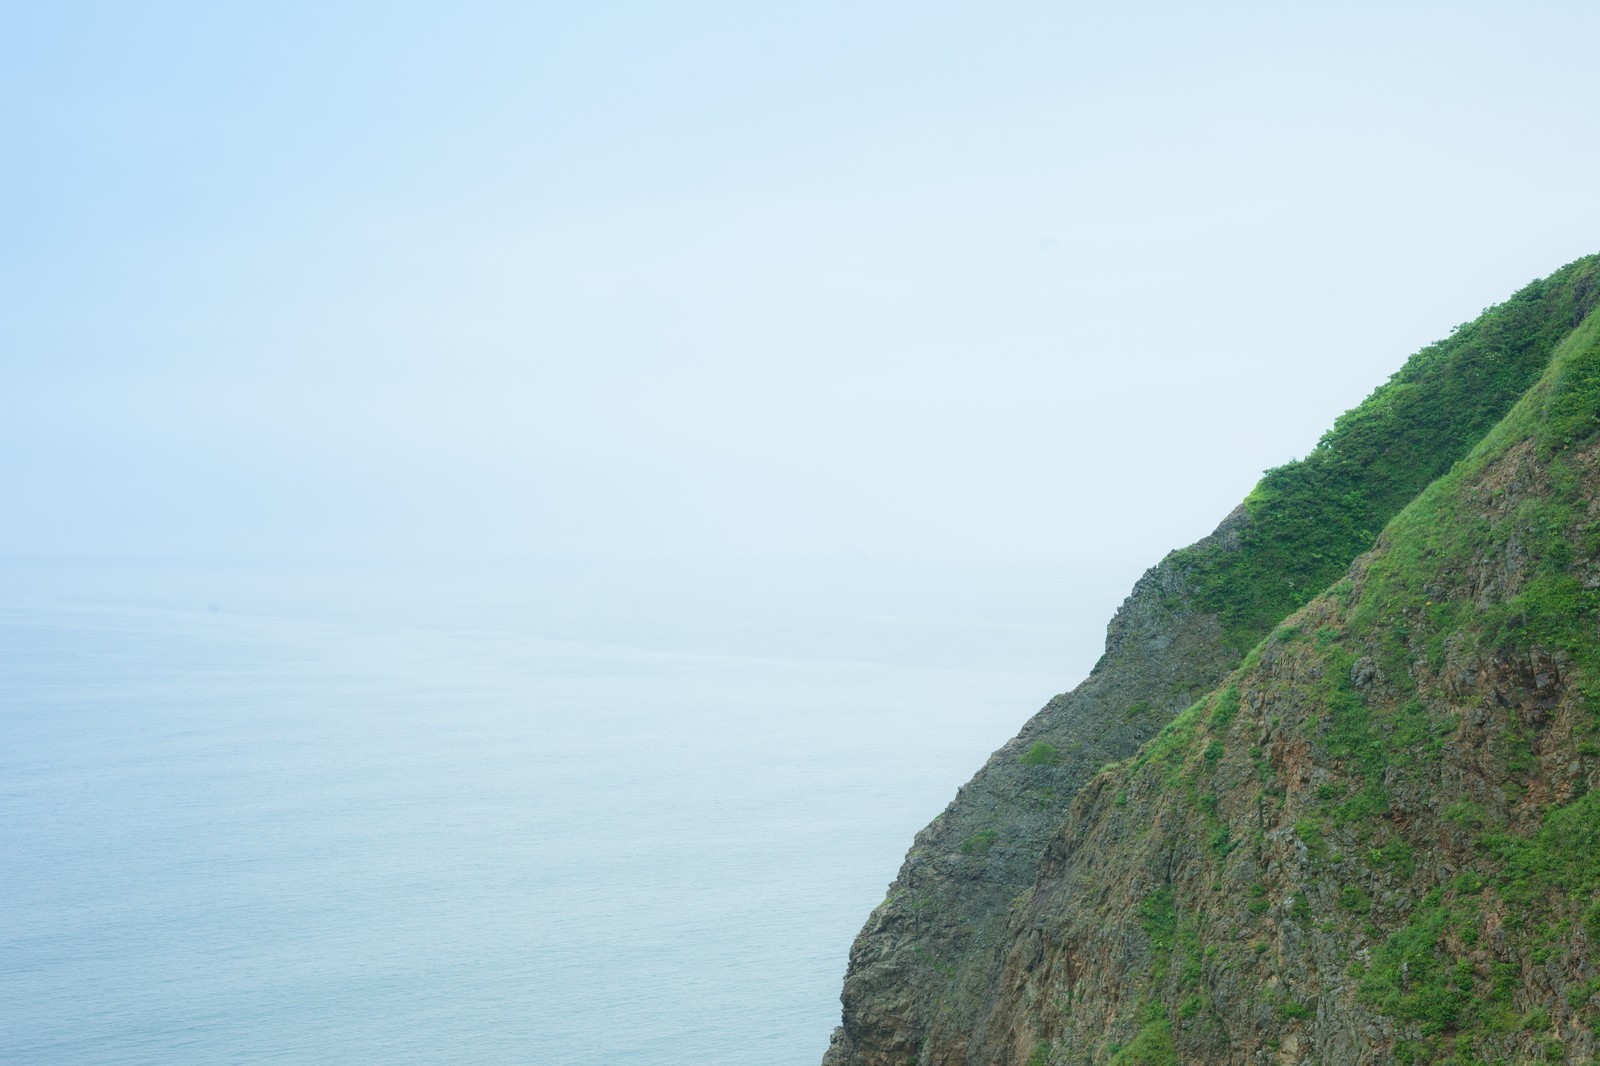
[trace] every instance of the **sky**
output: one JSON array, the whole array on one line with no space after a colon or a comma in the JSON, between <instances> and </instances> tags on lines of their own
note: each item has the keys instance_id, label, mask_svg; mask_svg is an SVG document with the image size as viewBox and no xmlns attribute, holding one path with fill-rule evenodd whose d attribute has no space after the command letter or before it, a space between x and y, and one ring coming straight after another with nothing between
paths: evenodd
<instances>
[{"instance_id":1,"label":"sky","mask_svg":"<svg viewBox=\"0 0 1600 1066\"><path fill-rule=\"evenodd\" d=\"M8 4L0 14L0 239L0 475L6 488L0 555L827 558L1150 562L1208 532L1267 468L1297 457L1419 347L1600 243L1594 62L1600 8L1590 4L550 3L93 4Z\"/></svg>"}]
</instances>

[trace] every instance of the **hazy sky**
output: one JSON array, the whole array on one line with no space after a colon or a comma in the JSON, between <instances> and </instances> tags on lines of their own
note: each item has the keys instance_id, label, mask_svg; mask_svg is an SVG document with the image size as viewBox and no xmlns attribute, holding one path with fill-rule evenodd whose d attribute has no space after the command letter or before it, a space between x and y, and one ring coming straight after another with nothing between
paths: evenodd
<instances>
[{"instance_id":1,"label":"hazy sky","mask_svg":"<svg viewBox=\"0 0 1600 1066\"><path fill-rule=\"evenodd\" d=\"M0 16L0 170L3 552L228 554L602 553L1154 559L1208 531L1267 467L1297 456L1416 349L1528 281L1600 246L1600 142L1595 125L1600 5L825 3L8 4Z\"/></svg>"}]
</instances>

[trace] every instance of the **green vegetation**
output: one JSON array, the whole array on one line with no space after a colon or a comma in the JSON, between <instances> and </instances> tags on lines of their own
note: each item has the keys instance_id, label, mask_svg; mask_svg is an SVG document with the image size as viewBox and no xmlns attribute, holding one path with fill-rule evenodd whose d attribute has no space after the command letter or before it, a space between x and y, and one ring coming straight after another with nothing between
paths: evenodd
<instances>
[{"instance_id":1,"label":"green vegetation","mask_svg":"<svg viewBox=\"0 0 1600 1066\"><path fill-rule=\"evenodd\" d=\"M1500 871L1494 883L1507 903L1524 908L1552 898L1576 901L1586 906L1582 920L1586 926L1596 922L1596 901L1600 899L1600 794L1588 793L1569 805L1548 811L1538 832L1529 839L1500 834L1484 838L1482 847L1498 861Z\"/></svg>"},{"instance_id":2,"label":"green vegetation","mask_svg":"<svg viewBox=\"0 0 1600 1066\"><path fill-rule=\"evenodd\" d=\"M1212 543L1178 551L1176 561L1196 589L1199 607L1219 614L1228 646L1242 655L1282 619L1339 578L1354 557L1368 548L1385 524L1431 482L1462 458L1539 378L1558 344L1595 304L1600 260L1590 256L1534 283L1445 339L1418 352L1385 385L1344 415L1305 458L1268 471L1244 504L1249 521L1239 533L1239 551ZM1572 369L1564 401L1551 410L1552 438L1565 441L1594 430L1591 390L1600 389L1600 358Z\"/></svg>"},{"instance_id":3,"label":"green vegetation","mask_svg":"<svg viewBox=\"0 0 1600 1066\"><path fill-rule=\"evenodd\" d=\"M974 833L963 840L958 848L963 855L983 855L991 848L998 838L998 831L990 829L986 829Z\"/></svg>"},{"instance_id":4,"label":"green vegetation","mask_svg":"<svg viewBox=\"0 0 1600 1066\"><path fill-rule=\"evenodd\" d=\"M1141 926L1149 938L1153 952L1158 956L1169 953L1175 944L1177 921L1173 892L1171 886L1162 886L1140 902L1137 908L1137 916Z\"/></svg>"},{"instance_id":5,"label":"green vegetation","mask_svg":"<svg viewBox=\"0 0 1600 1066\"><path fill-rule=\"evenodd\" d=\"M1591 381L1572 367L1594 359L1600 346L1600 316L1594 316L1561 344L1550 372L1464 462L1434 484L1396 518L1390 529L1390 549L1378 557L1369 571L1367 591L1353 618L1355 631L1372 636L1385 653L1385 669L1392 674L1410 657L1414 643L1424 646L1430 668L1442 667L1444 639L1470 638L1477 648L1502 651L1536 645L1569 653L1589 678L1600 677L1600 642L1594 639L1596 620L1600 618L1600 590L1588 589L1571 568L1576 552L1593 553L1593 526L1578 475L1558 453L1545 464L1546 491L1526 494L1512 513L1492 524L1470 513L1463 500L1462 485L1521 440L1532 439L1538 449L1562 449L1573 437L1571 413L1554 401ZM1500 558L1522 551L1538 561L1538 569L1514 597L1487 606L1452 598L1430 584L1439 573L1458 571L1482 556ZM1600 405L1600 395L1585 401Z\"/></svg>"},{"instance_id":6,"label":"green vegetation","mask_svg":"<svg viewBox=\"0 0 1600 1066\"><path fill-rule=\"evenodd\" d=\"M1596 344L1592 332L1585 343L1571 354L1552 382L1550 392L1545 401L1540 446L1541 457L1547 459L1562 451L1583 444L1600 431L1600 344Z\"/></svg>"},{"instance_id":7,"label":"green vegetation","mask_svg":"<svg viewBox=\"0 0 1600 1066\"><path fill-rule=\"evenodd\" d=\"M1173 1041L1170 1024L1165 1017L1147 1021L1132 1041L1117 1052L1110 1061L1110 1066L1179 1066L1180 1061Z\"/></svg>"},{"instance_id":8,"label":"green vegetation","mask_svg":"<svg viewBox=\"0 0 1600 1066\"><path fill-rule=\"evenodd\" d=\"M1466 829L1475 831L1483 828L1488 818L1482 804L1463 799L1454 802L1447 806L1443 813L1444 819Z\"/></svg>"},{"instance_id":9,"label":"green vegetation","mask_svg":"<svg viewBox=\"0 0 1600 1066\"><path fill-rule=\"evenodd\" d=\"M1240 694L1236 685L1230 685L1220 691L1211 707L1208 722L1211 729L1220 735L1226 732L1234 720L1240 708Z\"/></svg>"},{"instance_id":10,"label":"green vegetation","mask_svg":"<svg viewBox=\"0 0 1600 1066\"><path fill-rule=\"evenodd\" d=\"M1423 1035L1432 1035L1457 1028L1470 999L1471 981L1463 981L1458 968L1441 948L1441 942L1452 929L1457 916L1441 902L1441 895L1437 890L1424 899L1409 923L1386 940L1374 953L1373 960L1358 989L1362 1000L1392 1016L1421 1022Z\"/></svg>"},{"instance_id":11,"label":"green vegetation","mask_svg":"<svg viewBox=\"0 0 1600 1066\"><path fill-rule=\"evenodd\" d=\"M1034 743L1026 753L1019 757L1019 762L1025 766L1053 766L1059 763L1061 755L1060 751L1056 746L1044 741L1039 741Z\"/></svg>"},{"instance_id":12,"label":"green vegetation","mask_svg":"<svg viewBox=\"0 0 1600 1066\"><path fill-rule=\"evenodd\" d=\"M1307 1003L1287 998L1281 998L1276 1002L1275 1010L1278 1017L1285 1020L1296 1020L1314 1017L1316 1012L1314 1007Z\"/></svg>"},{"instance_id":13,"label":"green vegetation","mask_svg":"<svg viewBox=\"0 0 1600 1066\"><path fill-rule=\"evenodd\" d=\"M1348 884L1341 888L1339 895L1339 907L1358 915L1365 915L1371 911L1371 900L1369 894L1358 885Z\"/></svg>"},{"instance_id":14,"label":"green vegetation","mask_svg":"<svg viewBox=\"0 0 1600 1066\"><path fill-rule=\"evenodd\" d=\"M1256 882L1249 888L1249 902L1246 908L1252 916L1260 916L1270 909L1270 903L1267 898L1266 886L1260 882Z\"/></svg>"},{"instance_id":15,"label":"green vegetation","mask_svg":"<svg viewBox=\"0 0 1600 1066\"><path fill-rule=\"evenodd\" d=\"M1297 835L1305 846L1309 860L1315 865L1320 865L1328 860L1330 853L1322 825L1311 817L1303 817L1296 820L1294 827Z\"/></svg>"},{"instance_id":16,"label":"green vegetation","mask_svg":"<svg viewBox=\"0 0 1600 1066\"><path fill-rule=\"evenodd\" d=\"M1175 783L1181 773L1183 760L1188 753L1205 704L1202 700L1192 705L1169 722L1136 755L1131 765L1135 771L1149 765L1166 768L1168 783Z\"/></svg>"}]
</instances>

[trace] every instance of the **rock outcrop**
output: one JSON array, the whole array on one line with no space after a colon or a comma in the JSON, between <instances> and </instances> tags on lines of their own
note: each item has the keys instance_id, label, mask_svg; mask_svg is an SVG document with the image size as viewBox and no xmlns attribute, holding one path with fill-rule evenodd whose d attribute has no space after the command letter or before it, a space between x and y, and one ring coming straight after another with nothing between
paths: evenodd
<instances>
[{"instance_id":1,"label":"rock outcrop","mask_svg":"<svg viewBox=\"0 0 1600 1066\"><path fill-rule=\"evenodd\" d=\"M979 1017L990 1007L1009 908L1017 895L1033 883L1043 847L1060 825L1071 797L1109 761L1126 757L1224 675L1235 661L1224 650L1216 617L1196 611L1181 571L1169 559L1144 574L1109 626L1106 653L1080 687L1051 701L961 789L946 810L919 834L884 902L874 911L852 949L845 995L845 1023L836 1033L826 1062L902 1066L926 1048L949 1048L938 1061L958 1061ZM1244 515L1241 507L1211 537L1224 544L1235 541Z\"/></svg>"}]
</instances>

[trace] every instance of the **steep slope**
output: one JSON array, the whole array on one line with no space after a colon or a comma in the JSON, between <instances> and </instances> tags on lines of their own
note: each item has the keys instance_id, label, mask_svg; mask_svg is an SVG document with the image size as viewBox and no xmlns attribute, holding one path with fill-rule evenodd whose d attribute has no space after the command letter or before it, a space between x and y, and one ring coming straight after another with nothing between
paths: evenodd
<instances>
[{"instance_id":1,"label":"steep slope","mask_svg":"<svg viewBox=\"0 0 1600 1066\"><path fill-rule=\"evenodd\" d=\"M894 884L853 945L843 997L843 1020L824 1060L830 1066L987 1061L1002 968L1008 965L1007 924L1014 901L1034 884L1046 845L1058 829L1074 794L1109 760L1126 758L1197 697L1214 687L1273 625L1341 574L1390 518L1469 450L1546 370L1552 353L1600 300L1600 271L1594 257L1571 264L1418 354L1360 406L1340 419L1308 458L1268 473L1256 490L1210 537L1163 560L1142 578L1109 627L1106 653L1080 687L1051 701L961 789L944 813L919 834Z\"/></svg>"},{"instance_id":2,"label":"steep slope","mask_svg":"<svg viewBox=\"0 0 1600 1066\"><path fill-rule=\"evenodd\" d=\"M1223 685L1183 713L1127 763L1103 772L1081 793L1047 851L1035 887L1015 906L1004 935L1006 962L973 1061L992 1063L1318 1063L1594 1061L1600 1006L1600 779L1600 314L1564 342L1547 374L1470 456L1408 507L1342 581L1277 628Z\"/></svg>"}]
</instances>

